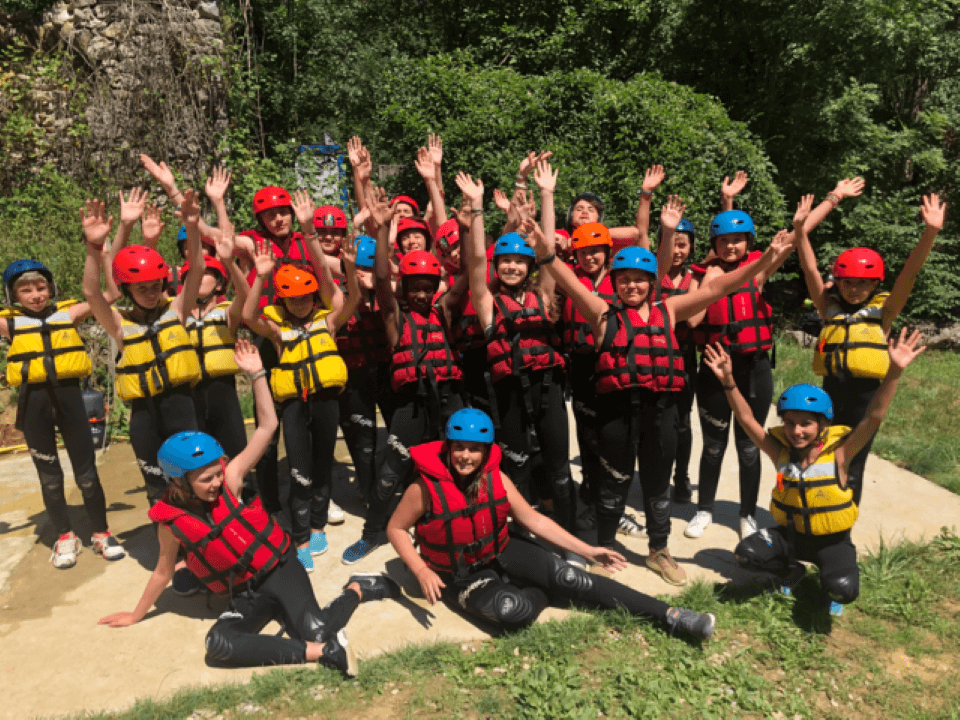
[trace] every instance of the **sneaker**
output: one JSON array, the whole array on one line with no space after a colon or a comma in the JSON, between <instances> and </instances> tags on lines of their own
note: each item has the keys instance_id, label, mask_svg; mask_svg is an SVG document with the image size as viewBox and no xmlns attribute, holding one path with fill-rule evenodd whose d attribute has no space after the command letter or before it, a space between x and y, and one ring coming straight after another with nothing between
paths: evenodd
<instances>
[{"instance_id":1,"label":"sneaker","mask_svg":"<svg viewBox=\"0 0 960 720\"><path fill-rule=\"evenodd\" d=\"M617 534L635 538L647 537L647 534L643 527L638 523L633 515L625 513L621 516L617 530Z\"/></svg>"},{"instance_id":2,"label":"sneaker","mask_svg":"<svg viewBox=\"0 0 960 720\"><path fill-rule=\"evenodd\" d=\"M201 582L191 570L186 567L182 567L174 572L172 583L172 588L175 594L182 597L190 596L197 593L203 586Z\"/></svg>"},{"instance_id":3,"label":"sneaker","mask_svg":"<svg viewBox=\"0 0 960 720\"><path fill-rule=\"evenodd\" d=\"M697 512L688 524L683 534L689 538L700 538L708 526L712 524L712 512L702 510Z\"/></svg>"},{"instance_id":4,"label":"sneaker","mask_svg":"<svg viewBox=\"0 0 960 720\"><path fill-rule=\"evenodd\" d=\"M828 610L830 615L835 617L839 617L843 615L843 605L835 601L831 600L829 604Z\"/></svg>"},{"instance_id":5,"label":"sneaker","mask_svg":"<svg viewBox=\"0 0 960 720\"><path fill-rule=\"evenodd\" d=\"M715 616L711 613L702 614L688 609L670 607L667 612L666 622L670 635L679 630L706 639L711 637L715 628Z\"/></svg>"},{"instance_id":6,"label":"sneaker","mask_svg":"<svg viewBox=\"0 0 960 720\"><path fill-rule=\"evenodd\" d=\"M100 555L106 560L112 561L121 559L126 556L126 553L114 536L109 531L100 535L94 535L91 540L92 548L95 553Z\"/></svg>"},{"instance_id":7,"label":"sneaker","mask_svg":"<svg viewBox=\"0 0 960 720\"><path fill-rule=\"evenodd\" d=\"M360 585L362 591L361 602L386 599L394 599L400 597L402 593L400 586L388 576L381 573L359 573L351 575L344 588L355 582Z\"/></svg>"},{"instance_id":8,"label":"sneaker","mask_svg":"<svg viewBox=\"0 0 960 720\"><path fill-rule=\"evenodd\" d=\"M687 579L686 573L672 557L667 548L651 552L648 556L646 562L648 568L661 575L666 582L675 585L682 585L686 583Z\"/></svg>"},{"instance_id":9,"label":"sneaker","mask_svg":"<svg viewBox=\"0 0 960 720\"><path fill-rule=\"evenodd\" d=\"M740 517L740 540L742 540L758 531L758 527L756 521L753 516Z\"/></svg>"},{"instance_id":10,"label":"sneaker","mask_svg":"<svg viewBox=\"0 0 960 720\"><path fill-rule=\"evenodd\" d=\"M348 677L355 677L357 673L357 663L355 655L347 640L345 632L342 630L337 633L336 637L328 639L323 648L319 663L338 669Z\"/></svg>"},{"instance_id":11,"label":"sneaker","mask_svg":"<svg viewBox=\"0 0 960 720\"><path fill-rule=\"evenodd\" d=\"M328 516L328 523L334 525L339 525L345 523L345 515L342 509L335 503L331 500L329 503Z\"/></svg>"},{"instance_id":12,"label":"sneaker","mask_svg":"<svg viewBox=\"0 0 960 720\"><path fill-rule=\"evenodd\" d=\"M79 539L72 531L61 536L54 545L53 551L50 559L55 568L62 569L66 569L76 565L78 555L82 549L82 544Z\"/></svg>"},{"instance_id":13,"label":"sneaker","mask_svg":"<svg viewBox=\"0 0 960 720\"><path fill-rule=\"evenodd\" d=\"M342 563L346 565L351 565L358 562L378 548L380 545L374 542L369 542L361 538L361 539L346 548L342 556Z\"/></svg>"},{"instance_id":14,"label":"sneaker","mask_svg":"<svg viewBox=\"0 0 960 720\"><path fill-rule=\"evenodd\" d=\"M308 573L313 572L314 568L313 556L311 554L310 547L308 546L297 549L297 557L300 562Z\"/></svg>"},{"instance_id":15,"label":"sneaker","mask_svg":"<svg viewBox=\"0 0 960 720\"><path fill-rule=\"evenodd\" d=\"M315 556L323 554L328 548L328 542L325 532L319 531L321 532L312 532L310 538L309 549L310 555Z\"/></svg>"}]
</instances>

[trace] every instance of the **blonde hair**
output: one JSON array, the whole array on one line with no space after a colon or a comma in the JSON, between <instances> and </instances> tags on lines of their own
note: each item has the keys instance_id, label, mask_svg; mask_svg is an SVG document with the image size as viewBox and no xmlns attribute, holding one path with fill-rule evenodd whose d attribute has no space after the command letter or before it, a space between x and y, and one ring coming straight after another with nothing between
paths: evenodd
<instances>
[{"instance_id":1,"label":"blonde hair","mask_svg":"<svg viewBox=\"0 0 960 720\"><path fill-rule=\"evenodd\" d=\"M16 293L17 289L23 284L36 282L39 281L45 283L49 289L50 284L46 277L41 273L37 271L27 271L20 275L13 283L13 292Z\"/></svg>"}]
</instances>

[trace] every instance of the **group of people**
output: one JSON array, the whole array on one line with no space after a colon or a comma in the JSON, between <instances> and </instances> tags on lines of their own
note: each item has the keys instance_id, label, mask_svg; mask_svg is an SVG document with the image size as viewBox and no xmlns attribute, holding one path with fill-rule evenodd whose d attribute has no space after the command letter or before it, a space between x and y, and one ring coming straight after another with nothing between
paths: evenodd
<instances>
[{"instance_id":1,"label":"group of people","mask_svg":"<svg viewBox=\"0 0 960 720\"><path fill-rule=\"evenodd\" d=\"M130 407L130 439L145 483L160 546L160 560L135 611L107 616L100 622L119 627L140 621L170 582L183 595L202 587L230 598L230 608L207 634L207 661L235 666L321 661L353 674L357 667L342 629L360 601L398 597L401 588L385 575L355 574L340 597L321 611L306 576L327 547L326 526L344 519L330 497L338 424L349 449L366 515L362 532L341 558L356 564L388 539L432 603L441 600L508 630L532 623L549 603L625 609L703 638L712 635L715 618L657 600L588 569L591 563L615 572L627 563L616 547L617 534L649 538L646 566L670 584L684 584L687 576L668 550L672 504L690 503L691 411L696 397L703 437L696 513L684 533L696 539L709 527L732 415L740 473L740 562L776 575L785 586L800 581L807 561L820 567L824 607L835 613L858 596L858 573L850 531L857 518L867 453L904 369L921 351L918 334L889 336L943 222L944 208L935 194L923 199L925 230L890 292L882 291L884 260L868 247L846 250L835 261L829 283L822 280L808 235L840 202L863 192L862 179L843 180L814 208L812 195L800 199L791 231L780 230L761 253L750 214L732 207L748 176L726 177L704 249L679 197L671 195L662 206L654 253L649 235L650 205L666 171L654 165L645 174L634 226L607 227L601 198L585 192L571 200L564 228L557 228L551 153L531 153L520 162L512 194L492 193L506 220L497 239L488 235L484 183L460 172L461 207L448 211L441 178L442 142L433 135L415 160L431 200L423 213L410 195L391 197L372 185L370 153L356 137L348 143L357 206L351 233L344 210L271 185L251 199L258 227L235 233L224 200L231 174L217 168L204 188L218 218L215 227L202 221L197 192L178 189L171 169L142 155L143 165L168 196L181 223L178 262L168 264L155 248L163 229L160 211L137 189L121 199L117 233L103 203L90 199L80 211L87 251L82 303L58 299L54 276L38 259L17 260L2 275L7 302L0 333L9 340L7 381L20 388L18 418L41 480L44 501L58 534L51 559L57 569L74 566L83 544L70 527L53 428L62 434L93 530L92 548L110 561L125 555L110 531L79 385L92 368L76 327L91 314L117 345L116 392ZM787 388L776 404L784 425L763 430L772 398L773 313L762 293L764 284L795 249L823 326L812 362L824 385ZM777 483L770 506L777 527L757 527L761 449L777 466ZM236 391L239 372L251 379L258 427L248 441ZM584 479L578 489L571 476L567 392L571 401ZM624 511L637 463L645 526ZM258 634L270 619L282 619L289 639ZM377 454L377 409L388 427L385 447ZM277 445L282 428L289 472L279 474ZM139 221L144 243L127 244Z\"/></svg>"}]
</instances>

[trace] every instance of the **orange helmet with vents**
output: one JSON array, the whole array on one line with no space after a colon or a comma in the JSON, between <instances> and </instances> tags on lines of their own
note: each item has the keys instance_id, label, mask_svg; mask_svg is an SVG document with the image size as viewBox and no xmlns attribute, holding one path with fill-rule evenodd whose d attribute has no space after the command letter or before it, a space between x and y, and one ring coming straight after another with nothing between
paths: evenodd
<instances>
[{"instance_id":1,"label":"orange helmet with vents","mask_svg":"<svg viewBox=\"0 0 960 720\"><path fill-rule=\"evenodd\" d=\"M275 272L274 279L275 294L277 298L299 297L317 292L319 288L316 277L309 271L291 264L283 265L283 266Z\"/></svg>"},{"instance_id":2,"label":"orange helmet with vents","mask_svg":"<svg viewBox=\"0 0 960 720\"><path fill-rule=\"evenodd\" d=\"M575 229L572 236L572 247L574 251L585 248L595 246L604 246L610 248L613 246L611 235L607 227L600 223L586 223Z\"/></svg>"}]
</instances>

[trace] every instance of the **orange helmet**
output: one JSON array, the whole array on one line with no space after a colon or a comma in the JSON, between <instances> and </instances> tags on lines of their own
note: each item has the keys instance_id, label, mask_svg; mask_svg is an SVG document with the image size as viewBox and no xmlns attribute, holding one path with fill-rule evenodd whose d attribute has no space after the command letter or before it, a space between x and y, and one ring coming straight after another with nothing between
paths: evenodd
<instances>
[{"instance_id":1,"label":"orange helmet","mask_svg":"<svg viewBox=\"0 0 960 720\"><path fill-rule=\"evenodd\" d=\"M574 251L585 248L595 246L604 246L610 248L613 246L611 235L607 227L600 223L586 223L575 229L572 236L572 247Z\"/></svg>"},{"instance_id":2,"label":"orange helmet","mask_svg":"<svg viewBox=\"0 0 960 720\"><path fill-rule=\"evenodd\" d=\"M275 293L277 298L299 297L317 292L319 288L316 277L309 271L291 264L282 265L275 273L274 278Z\"/></svg>"}]
</instances>

